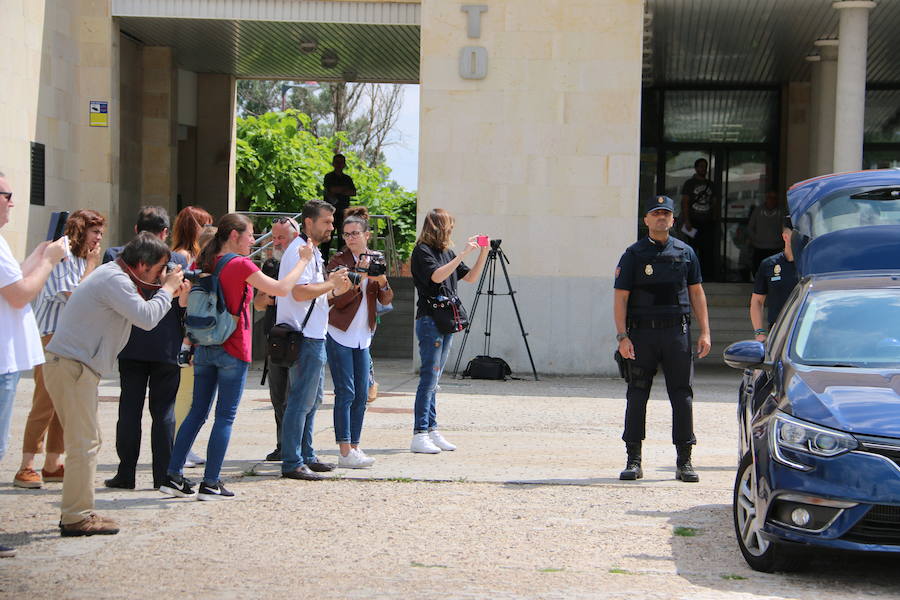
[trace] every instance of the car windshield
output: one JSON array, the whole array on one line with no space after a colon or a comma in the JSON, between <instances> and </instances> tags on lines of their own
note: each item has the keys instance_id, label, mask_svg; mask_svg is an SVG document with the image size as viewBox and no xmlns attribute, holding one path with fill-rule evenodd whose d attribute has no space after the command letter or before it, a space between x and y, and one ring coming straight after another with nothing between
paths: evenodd
<instances>
[{"instance_id":1,"label":"car windshield","mask_svg":"<svg viewBox=\"0 0 900 600\"><path fill-rule=\"evenodd\" d=\"M807 221L811 236L815 237L838 230L879 225L900 225L900 199L896 194L896 188L861 188L852 190L843 190L837 194L822 200L812 206L804 217Z\"/></svg>"},{"instance_id":2,"label":"car windshield","mask_svg":"<svg viewBox=\"0 0 900 600\"><path fill-rule=\"evenodd\" d=\"M791 353L792 360L806 365L884 368L900 367L900 288L884 289L845 290L814 292L809 298L796 326Z\"/></svg>"}]
</instances>

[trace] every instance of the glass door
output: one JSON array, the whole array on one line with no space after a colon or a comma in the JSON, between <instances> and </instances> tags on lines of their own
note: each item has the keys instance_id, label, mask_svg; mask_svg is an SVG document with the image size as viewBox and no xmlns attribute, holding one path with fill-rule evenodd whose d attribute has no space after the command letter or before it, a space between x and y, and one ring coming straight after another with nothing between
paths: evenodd
<instances>
[{"instance_id":1,"label":"glass door","mask_svg":"<svg viewBox=\"0 0 900 600\"><path fill-rule=\"evenodd\" d=\"M751 212L763 204L767 190L776 188L772 166L772 158L769 152L762 150L747 150L727 149L723 151L725 164L721 210L721 267L718 273L720 280L732 282L743 282L752 281L753 248L747 232L747 225Z\"/></svg>"}]
</instances>

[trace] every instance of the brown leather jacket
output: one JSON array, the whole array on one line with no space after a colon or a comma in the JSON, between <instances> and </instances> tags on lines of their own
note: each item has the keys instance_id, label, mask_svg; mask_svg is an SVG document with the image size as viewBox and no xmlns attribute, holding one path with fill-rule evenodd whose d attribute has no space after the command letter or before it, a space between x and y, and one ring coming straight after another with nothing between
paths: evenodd
<instances>
[{"instance_id":1,"label":"brown leather jacket","mask_svg":"<svg viewBox=\"0 0 900 600\"><path fill-rule=\"evenodd\" d=\"M356 315L362 301L361 287L355 286L343 294L328 300L331 307L329 314L329 323L345 332ZM394 295L392 289L382 290L379 285L366 285L366 297L368 309L368 320L370 330L374 332L376 325L376 299L383 304L390 304ZM327 269L331 270L341 266L351 268L355 266L355 261L353 255L348 249L344 249L333 256L328 262Z\"/></svg>"}]
</instances>

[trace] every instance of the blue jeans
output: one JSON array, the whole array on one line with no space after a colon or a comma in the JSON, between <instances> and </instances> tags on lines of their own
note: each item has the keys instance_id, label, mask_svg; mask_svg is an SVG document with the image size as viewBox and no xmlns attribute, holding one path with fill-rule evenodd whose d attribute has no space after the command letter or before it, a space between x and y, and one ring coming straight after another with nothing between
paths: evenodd
<instances>
[{"instance_id":1,"label":"blue jeans","mask_svg":"<svg viewBox=\"0 0 900 600\"><path fill-rule=\"evenodd\" d=\"M218 389L214 423L209 438L203 482L213 484L219 481L221 468L230 439L232 427L243 391L249 364L230 355L220 346L197 346L194 358L194 388L192 405L177 433L168 470L169 475L181 475L184 463L199 431L208 418L214 398Z\"/></svg>"},{"instance_id":2,"label":"blue jeans","mask_svg":"<svg viewBox=\"0 0 900 600\"><path fill-rule=\"evenodd\" d=\"M19 371L4 374L0 374L0 459L3 458L8 447L10 426L13 407L17 385L20 377Z\"/></svg>"},{"instance_id":3,"label":"blue jeans","mask_svg":"<svg viewBox=\"0 0 900 600\"><path fill-rule=\"evenodd\" d=\"M335 396L333 416L336 442L341 443L359 444L363 422L366 410L371 360L368 348L359 349L343 346L328 335L326 342L328 362L334 384Z\"/></svg>"},{"instance_id":4,"label":"blue jeans","mask_svg":"<svg viewBox=\"0 0 900 600\"><path fill-rule=\"evenodd\" d=\"M289 369L288 380L288 392L282 424L282 473L293 471L302 465L316 460L312 443L315 413L322 400L324 393L324 368L326 360L325 339L304 338L300 346L297 362Z\"/></svg>"},{"instance_id":5,"label":"blue jeans","mask_svg":"<svg viewBox=\"0 0 900 600\"><path fill-rule=\"evenodd\" d=\"M439 332L431 316L420 317L415 322L415 330L418 341L421 362L419 383L417 389L414 410L414 433L421 433L437 429L436 414L436 389L449 355L453 335Z\"/></svg>"}]
</instances>

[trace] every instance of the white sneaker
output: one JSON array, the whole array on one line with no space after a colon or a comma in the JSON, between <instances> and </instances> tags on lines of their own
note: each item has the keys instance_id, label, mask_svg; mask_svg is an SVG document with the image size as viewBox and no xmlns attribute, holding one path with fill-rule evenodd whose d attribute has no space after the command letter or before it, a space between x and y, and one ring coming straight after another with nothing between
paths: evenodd
<instances>
[{"instance_id":1,"label":"white sneaker","mask_svg":"<svg viewBox=\"0 0 900 600\"><path fill-rule=\"evenodd\" d=\"M410 448L410 451L414 453L419 453L436 454L441 452L441 448L435 445L428 433L419 433L414 434Z\"/></svg>"},{"instance_id":2,"label":"white sneaker","mask_svg":"<svg viewBox=\"0 0 900 600\"><path fill-rule=\"evenodd\" d=\"M339 456L338 467L342 468L357 469L370 467L374 464L375 459L364 455L355 449L351 448L347 456Z\"/></svg>"},{"instance_id":3,"label":"white sneaker","mask_svg":"<svg viewBox=\"0 0 900 600\"><path fill-rule=\"evenodd\" d=\"M195 453L191 450L188 454L187 459L189 461L195 463L195 465L204 465L206 460Z\"/></svg>"},{"instance_id":4,"label":"white sneaker","mask_svg":"<svg viewBox=\"0 0 900 600\"><path fill-rule=\"evenodd\" d=\"M452 451L456 449L456 445L449 442L442 436L440 432L436 430L431 430L428 435L433 444L439 448L444 451Z\"/></svg>"}]
</instances>

